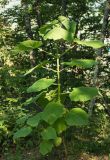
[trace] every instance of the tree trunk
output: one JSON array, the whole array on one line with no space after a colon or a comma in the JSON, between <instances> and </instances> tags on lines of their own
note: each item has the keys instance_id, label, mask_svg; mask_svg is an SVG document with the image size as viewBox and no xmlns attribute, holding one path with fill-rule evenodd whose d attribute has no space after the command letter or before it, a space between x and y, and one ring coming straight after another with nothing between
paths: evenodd
<instances>
[{"instance_id":1,"label":"tree trunk","mask_svg":"<svg viewBox=\"0 0 110 160\"><path fill-rule=\"evenodd\" d=\"M33 6L33 9L35 13L36 17L37 24L39 28L42 26L42 17L40 11L40 0L35 0L35 2Z\"/></svg>"},{"instance_id":2,"label":"tree trunk","mask_svg":"<svg viewBox=\"0 0 110 160\"><path fill-rule=\"evenodd\" d=\"M100 38L103 43L104 41L104 40L108 32L108 25L110 10L110 0L107 0L106 3L104 14L102 27L101 38ZM96 58L97 64L94 71L93 84L93 86L98 87L99 82L98 81L98 77L99 69L100 61L102 57L102 48L101 48L97 50L96 53L97 54ZM95 104L95 98L91 100L89 108L89 115L91 116L93 111L93 107Z\"/></svg>"},{"instance_id":3,"label":"tree trunk","mask_svg":"<svg viewBox=\"0 0 110 160\"><path fill-rule=\"evenodd\" d=\"M31 21L30 16L28 12L28 5L25 1L25 3L23 3L23 7L25 12L24 19L25 24L25 28L28 38L29 39L33 39L33 34L31 28ZM35 60L35 58L34 51L30 51L29 55L30 57L30 61L31 67L34 67L36 63Z\"/></svg>"},{"instance_id":4,"label":"tree trunk","mask_svg":"<svg viewBox=\"0 0 110 160\"><path fill-rule=\"evenodd\" d=\"M67 15L67 0L62 0L62 15L65 16Z\"/></svg>"}]
</instances>

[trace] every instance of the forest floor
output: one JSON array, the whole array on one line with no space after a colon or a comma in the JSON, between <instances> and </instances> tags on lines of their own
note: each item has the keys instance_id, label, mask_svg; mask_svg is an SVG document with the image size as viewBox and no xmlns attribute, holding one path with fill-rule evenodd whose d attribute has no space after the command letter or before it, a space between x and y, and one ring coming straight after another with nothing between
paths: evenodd
<instances>
[{"instance_id":1,"label":"forest floor","mask_svg":"<svg viewBox=\"0 0 110 160\"><path fill-rule=\"evenodd\" d=\"M8 153L4 156L6 157L2 156L1 155L0 160L67 160L66 158L62 158L62 156L60 159L60 156L52 158L52 156L50 157L46 156L48 157L42 158L44 157L39 157L39 155L35 150L36 149L31 150L29 153L29 151L26 153L18 153L20 152L16 153L11 154L13 153ZM88 153L83 153L78 155L77 153L75 156L75 154L68 157L68 160L110 160L110 155L95 155Z\"/></svg>"},{"instance_id":2,"label":"forest floor","mask_svg":"<svg viewBox=\"0 0 110 160\"><path fill-rule=\"evenodd\" d=\"M83 155L79 158L78 159L74 159L74 156L73 158L71 157L72 158L68 160L110 160L110 157L106 155L100 156L91 155L87 154L85 154ZM32 156L33 157L29 156L28 158L21 159L21 157L18 158L18 159L9 157L11 158L10 160L39 160L37 159ZM1 156L0 160L7 160L7 159L6 159L2 157ZM57 158L53 160L59 160ZM8 158L8 160L9 160L10 159ZM63 160L65 159L60 159ZM14 157L14 155L12 156Z\"/></svg>"}]
</instances>

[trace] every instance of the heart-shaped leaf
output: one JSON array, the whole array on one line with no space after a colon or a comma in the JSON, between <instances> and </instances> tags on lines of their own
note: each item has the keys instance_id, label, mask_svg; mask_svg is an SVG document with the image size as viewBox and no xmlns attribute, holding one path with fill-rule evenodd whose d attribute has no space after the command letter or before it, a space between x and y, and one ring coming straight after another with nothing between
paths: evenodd
<instances>
[{"instance_id":1,"label":"heart-shaped leaf","mask_svg":"<svg viewBox=\"0 0 110 160\"><path fill-rule=\"evenodd\" d=\"M94 87L79 87L77 88L73 88L73 90L70 94L69 96L70 96L71 101L77 101L75 102L79 101L84 102L92 99L98 95L98 89Z\"/></svg>"},{"instance_id":2,"label":"heart-shaped leaf","mask_svg":"<svg viewBox=\"0 0 110 160\"><path fill-rule=\"evenodd\" d=\"M49 141L42 141L44 142L40 143L40 152L42 155L46 155L47 153L51 152L51 151L53 147L53 143Z\"/></svg>"},{"instance_id":3,"label":"heart-shaped leaf","mask_svg":"<svg viewBox=\"0 0 110 160\"><path fill-rule=\"evenodd\" d=\"M42 133L41 133L43 140L47 140L56 139L57 136L56 131L53 127L49 127L45 129L44 129Z\"/></svg>"},{"instance_id":4,"label":"heart-shaped leaf","mask_svg":"<svg viewBox=\"0 0 110 160\"><path fill-rule=\"evenodd\" d=\"M59 118L63 115L64 111L64 106L59 102L52 102L48 103L43 112L42 119L46 121L47 123L52 124Z\"/></svg>"},{"instance_id":5,"label":"heart-shaped leaf","mask_svg":"<svg viewBox=\"0 0 110 160\"><path fill-rule=\"evenodd\" d=\"M89 121L88 119L88 115L85 111L80 108L73 108L68 114L67 112L66 119L65 117L66 123L70 126L75 126L73 125L78 126L87 125Z\"/></svg>"}]
</instances>

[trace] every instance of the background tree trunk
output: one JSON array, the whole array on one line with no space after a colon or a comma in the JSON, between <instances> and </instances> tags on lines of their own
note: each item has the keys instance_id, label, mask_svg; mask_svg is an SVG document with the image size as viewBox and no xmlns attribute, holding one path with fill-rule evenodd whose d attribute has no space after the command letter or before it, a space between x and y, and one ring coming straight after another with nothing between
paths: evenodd
<instances>
[{"instance_id":1,"label":"background tree trunk","mask_svg":"<svg viewBox=\"0 0 110 160\"><path fill-rule=\"evenodd\" d=\"M33 35L31 27L31 21L28 9L28 5L25 1L25 3L23 3L23 7L25 12L24 17L25 27L26 33L28 37L28 39L33 39ZM36 63L35 59L35 55L33 49L32 52L31 50L29 54L30 58L30 61L31 67L34 67Z\"/></svg>"},{"instance_id":2,"label":"background tree trunk","mask_svg":"<svg viewBox=\"0 0 110 160\"><path fill-rule=\"evenodd\" d=\"M62 0L62 15L65 16L67 15L67 0Z\"/></svg>"},{"instance_id":3,"label":"background tree trunk","mask_svg":"<svg viewBox=\"0 0 110 160\"><path fill-rule=\"evenodd\" d=\"M107 36L108 30L108 24L110 12L110 0L107 0L106 3L104 14L102 28L101 36L101 40L103 43L106 36ZM93 86L98 87L99 87L98 77L99 71L99 67L102 56L102 48L101 48L97 50L96 53L96 58L97 64L94 71L93 84ZM89 115L91 116L93 111L93 107L95 104L95 98L91 100L89 108Z\"/></svg>"}]
</instances>

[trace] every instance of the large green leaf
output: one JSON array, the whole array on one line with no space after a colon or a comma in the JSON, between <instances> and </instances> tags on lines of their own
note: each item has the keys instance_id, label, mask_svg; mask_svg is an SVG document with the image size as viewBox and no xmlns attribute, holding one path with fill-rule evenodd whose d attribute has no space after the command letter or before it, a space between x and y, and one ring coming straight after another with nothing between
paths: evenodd
<instances>
[{"instance_id":1,"label":"large green leaf","mask_svg":"<svg viewBox=\"0 0 110 160\"><path fill-rule=\"evenodd\" d=\"M42 45L42 42L41 41L27 40L25 41L24 41L18 44L15 48L16 51L26 51L38 48Z\"/></svg>"},{"instance_id":2,"label":"large green leaf","mask_svg":"<svg viewBox=\"0 0 110 160\"><path fill-rule=\"evenodd\" d=\"M45 129L44 129L42 133L41 133L43 140L47 140L56 139L57 137L56 131L53 127L49 127Z\"/></svg>"},{"instance_id":3,"label":"large green leaf","mask_svg":"<svg viewBox=\"0 0 110 160\"><path fill-rule=\"evenodd\" d=\"M74 34L76 30L76 23L74 21L70 21L69 18L63 16L59 16L58 19L64 26L65 27L67 31L72 32Z\"/></svg>"},{"instance_id":4,"label":"large green leaf","mask_svg":"<svg viewBox=\"0 0 110 160\"><path fill-rule=\"evenodd\" d=\"M74 59L70 62L63 62L64 65L68 65L72 67L75 66L83 68L90 68L98 63L94 60L86 59Z\"/></svg>"},{"instance_id":5,"label":"large green leaf","mask_svg":"<svg viewBox=\"0 0 110 160\"><path fill-rule=\"evenodd\" d=\"M28 94L29 93L34 92L38 92L47 88L52 85L55 81L56 80L52 79L43 78L37 81L31 86L27 89Z\"/></svg>"},{"instance_id":6,"label":"large green leaf","mask_svg":"<svg viewBox=\"0 0 110 160\"><path fill-rule=\"evenodd\" d=\"M92 47L96 49L100 48L104 46L104 43L101 41L96 40L92 41L94 40L86 41L88 40L82 41L78 40L80 39L75 39L74 42L78 43L78 44L87 46Z\"/></svg>"},{"instance_id":7,"label":"large green leaf","mask_svg":"<svg viewBox=\"0 0 110 160\"><path fill-rule=\"evenodd\" d=\"M46 121L47 123L52 124L59 118L63 115L64 111L64 106L59 102L52 102L48 103L43 112L42 119Z\"/></svg>"},{"instance_id":8,"label":"large green leaf","mask_svg":"<svg viewBox=\"0 0 110 160\"><path fill-rule=\"evenodd\" d=\"M84 102L92 99L98 95L98 89L94 87L79 87L77 88L73 88L73 90L70 94L69 96L70 96L71 101L79 101Z\"/></svg>"},{"instance_id":9,"label":"large green leaf","mask_svg":"<svg viewBox=\"0 0 110 160\"><path fill-rule=\"evenodd\" d=\"M52 21L40 28L40 35L41 33L42 37L43 35L45 40L49 39L58 40L62 39L68 41L73 41L74 35L76 28L76 23L74 21L70 21L69 18L67 18L63 16L59 16L58 19L59 20L56 20Z\"/></svg>"},{"instance_id":10,"label":"large green leaf","mask_svg":"<svg viewBox=\"0 0 110 160\"><path fill-rule=\"evenodd\" d=\"M70 126L75 126L73 125L78 126L87 125L89 121L88 118L89 118L87 113L83 110L80 108L73 108L68 114L67 112L66 119L65 117L66 123Z\"/></svg>"},{"instance_id":11,"label":"large green leaf","mask_svg":"<svg viewBox=\"0 0 110 160\"><path fill-rule=\"evenodd\" d=\"M52 29L44 36L45 41L46 40L49 39L58 40L63 39L68 41L72 41L73 39L73 34L70 32L60 27L56 27Z\"/></svg>"},{"instance_id":12,"label":"large green leaf","mask_svg":"<svg viewBox=\"0 0 110 160\"><path fill-rule=\"evenodd\" d=\"M51 152L51 151L53 147L53 145L51 141L42 141L44 142L40 143L40 152L42 155L46 155L47 153Z\"/></svg>"},{"instance_id":13,"label":"large green leaf","mask_svg":"<svg viewBox=\"0 0 110 160\"><path fill-rule=\"evenodd\" d=\"M28 136L32 131L31 127L24 127L22 128L15 133L13 138L15 139Z\"/></svg>"},{"instance_id":14,"label":"large green leaf","mask_svg":"<svg viewBox=\"0 0 110 160\"><path fill-rule=\"evenodd\" d=\"M34 116L32 117L31 117L27 120L27 124L33 127L37 127L39 123L42 118L42 112L38 113Z\"/></svg>"},{"instance_id":15,"label":"large green leaf","mask_svg":"<svg viewBox=\"0 0 110 160\"><path fill-rule=\"evenodd\" d=\"M43 36L49 32L47 31L49 31L53 28L59 23L58 20L54 20L52 21L47 23L41 27L40 27L39 31L41 36Z\"/></svg>"}]
</instances>

